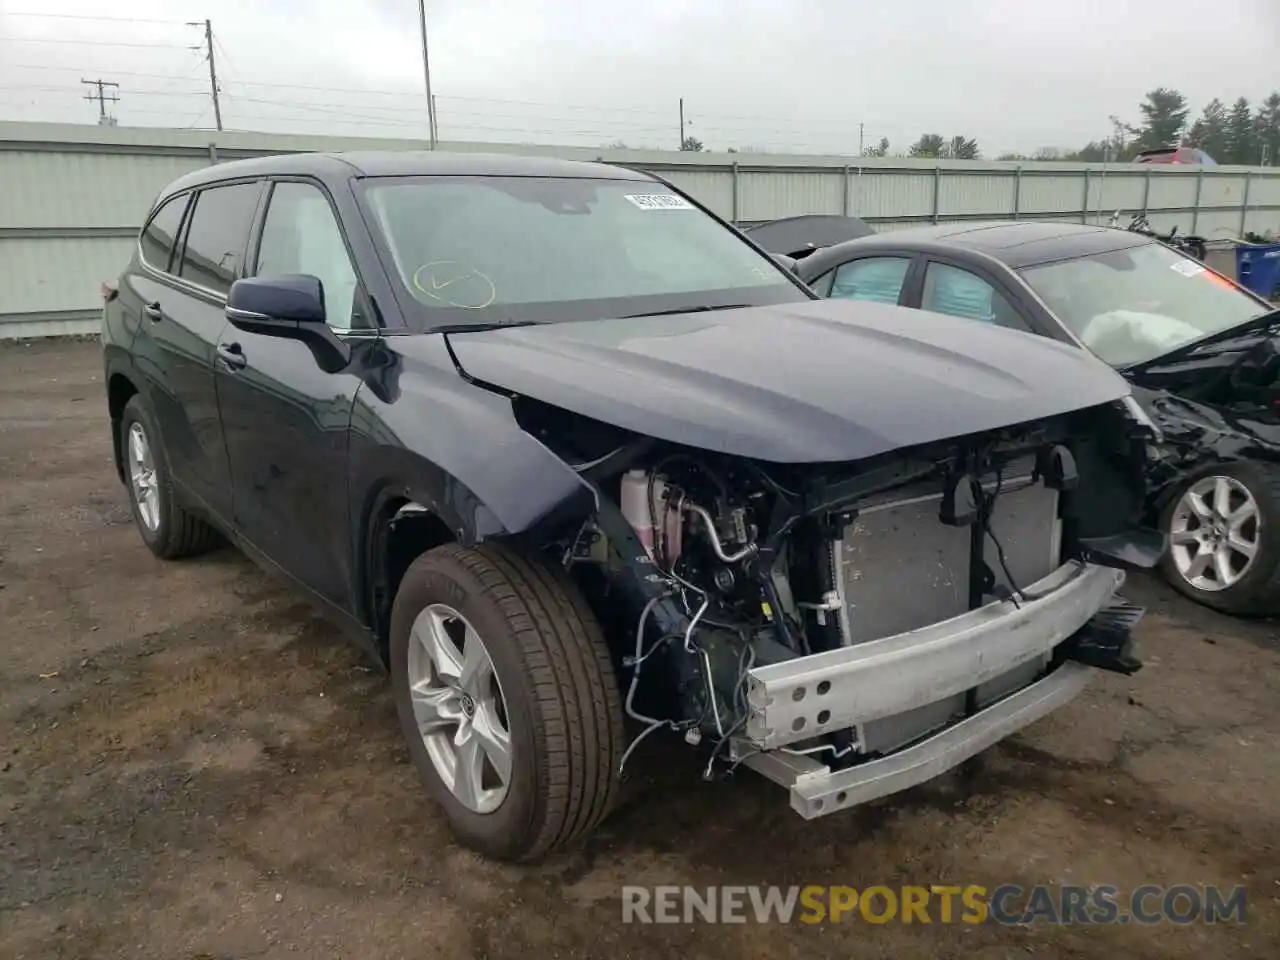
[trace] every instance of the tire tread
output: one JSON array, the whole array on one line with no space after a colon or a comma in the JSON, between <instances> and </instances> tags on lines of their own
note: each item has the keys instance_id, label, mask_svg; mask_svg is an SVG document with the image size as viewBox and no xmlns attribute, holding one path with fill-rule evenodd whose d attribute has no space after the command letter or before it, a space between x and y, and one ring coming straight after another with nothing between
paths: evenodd
<instances>
[{"instance_id":1,"label":"tire tread","mask_svg":"<svg viewBox=\"0 0 1280 960\"><path fill-rule=\"evenodd\" d=\"M497 544L485 543L473 548L452 544L433 549L414 562L405 578L411 577L419 563L436 569L459 565L479 584L487 600L495 604L509 627L530 680L535 699L531 712L536 719L534 734L540 766L536 780L542 787L530 833L511 859L532 861L593 831L614 806L618 791L617 767L624 746L621 698L608 648L598 623L575 586L563 571Z\"/></svg>"},{"instance_id":2,"label":"tire tread","mask_svg":"<svg viewBox=\"0 0 1280 960\"><path fill-rule=\"evenodd\" d=\"M168 458L141 395L136 394L125 404L120 421L122 444L127 451L128 425L137 420L148 433L158 480L161 486L163 510L160 539L149 546L155 554L163 559L181 559L207 552L220 542L220 534L214 527L187 509L180 503L169 472Z\"/></svg>"}]
</instances>

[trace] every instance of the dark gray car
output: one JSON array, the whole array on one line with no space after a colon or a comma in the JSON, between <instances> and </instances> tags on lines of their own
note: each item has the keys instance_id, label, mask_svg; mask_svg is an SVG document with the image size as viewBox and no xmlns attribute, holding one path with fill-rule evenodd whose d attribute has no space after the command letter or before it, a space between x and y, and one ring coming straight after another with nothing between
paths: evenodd
<instances>
[{"instance_id":1,"label":"dark gray car","mask_svg":"<svg viewBox=\"0 0 1280 960\"><path fill-rule=\"evenodd\" d=\"M823 296L914 307L1034 333L1090 350L1131 381L1134 396L1163 438L1148 475L1148 523L1166 530L1172 542L1162 566L1168 579L1180 592L1204 604L1235 614L1280 613L1280 326L1280 316L1271 305L1192 258L1142 233L1069 223L1003 222L950 224L894 231L817 250L799 262L796 272Z\"/></svg>"}]
</instances>

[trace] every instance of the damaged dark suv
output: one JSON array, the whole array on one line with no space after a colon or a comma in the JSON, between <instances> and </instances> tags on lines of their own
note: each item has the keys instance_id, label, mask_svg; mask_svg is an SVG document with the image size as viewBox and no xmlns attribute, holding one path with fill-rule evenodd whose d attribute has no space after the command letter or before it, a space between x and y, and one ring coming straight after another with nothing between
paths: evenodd
<instances>
[{"instance_id":1,"label":"damaged dark suv","mask_svg":"<svg viewBox=\"0 0 1280 960\"><path fill-rule=\"evenodd\" d=\"M1152 567L1164 542L1139 526L1150 437L1120 376L1081 350L1025 334L889 305L822 301L748 239L660 178L604 165L477 155L390 154L280 157L222 164L179 179L161 194L118 285L106 289L103 341L116 462L144 542L161 558L194 554L225 536L303 588L387 664L410 755L461 841L496 858L530 860L591 830L608 813L634 747L655 731L680 735L708 778L746 766L784 785L801 816L820 816L927 781L1072 698L1092 669L1137 670L1128 633L1142 612L1116 595L1127 567Z\"/></svg>"}]
</instances>

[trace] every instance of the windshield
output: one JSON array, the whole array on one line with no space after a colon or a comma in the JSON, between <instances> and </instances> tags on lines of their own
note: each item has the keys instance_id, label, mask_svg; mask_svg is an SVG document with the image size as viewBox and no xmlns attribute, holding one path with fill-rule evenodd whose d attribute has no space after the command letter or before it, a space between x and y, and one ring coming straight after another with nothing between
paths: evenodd
<instances>
[{"instance_id":1,"label":"windshield","mask_svg":"<svg viewBox=\"0 0 1280 960\"><path fill-rule=\"evenodd\" d=\"M1243 323L1266 312L1267 308L1197 262L1162 244L1155 242L1021 270L1022 277L1082 343L1113 367L1146 362L1176 348Z\"/></svg>"},{"instance_id":2,"label":"windshield","mask_svg":"<svg viewBox=\"0 0 1280 960\"><path fill-rule=\"evenodd\" d=\"M426 326L580 320L654 313L804 301L810 298L770 258L761 255L734 233L664 185L653 181L555 178L449 176L366 180L363 195L394 273Z\"/></svg>"}]
</instances>

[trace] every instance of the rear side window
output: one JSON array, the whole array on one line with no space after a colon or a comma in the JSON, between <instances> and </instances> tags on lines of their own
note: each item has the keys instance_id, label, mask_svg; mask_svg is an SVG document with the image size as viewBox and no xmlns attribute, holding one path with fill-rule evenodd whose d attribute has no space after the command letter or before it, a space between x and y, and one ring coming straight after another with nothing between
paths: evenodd
<instances>
[{"instance_id":1,"label":"rear side window","mask_svg":"<svg viewBox=\"0 0 1280 960\"><path fill-rule=\"evenodd\" d=\"M140 235L139 242L142 258L147 265L155 269L167 272L170 268L170 261L189 197L186 193L168 200L158 209Z\"/></svg>"},{"instance_id":2,"label":"rear side window","mask_svg":"<svg viewBox=\"0 0 1280 960\"><path fill-rule=\"evenodd\" d=\"M1027 329L1016 309L987 281L966 270L941 263L931 262L926 270L922 307L926 310L1021 329Z\"/></svg>"},{"instance_id":3,"label":"rear side window","mask_svg":"<svg viewBox=\"0 0 1280 960\"><path fill-rule=\"evenodd\" d=\"M910 259L895 257L872 257L849 262L836 269L829 294L830 298L872 301L897 305L910 263Z\"/></svg>"},{"instance_id":4,"label":"rear side window","mask_svg":"<svg viewBox=\"0 0 1280 960\"><path fill-rule=\"evenodd\" d=\"M220 294L226 294L233 282L242 275L243 258L261 187L259 182L206 188L197 195L184 247L179 275L184 279Z\"/></svg>"}]
</instances>

